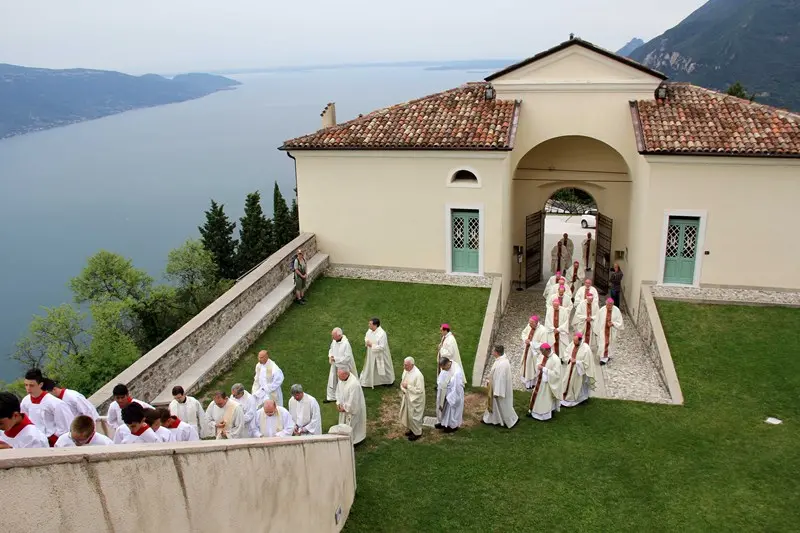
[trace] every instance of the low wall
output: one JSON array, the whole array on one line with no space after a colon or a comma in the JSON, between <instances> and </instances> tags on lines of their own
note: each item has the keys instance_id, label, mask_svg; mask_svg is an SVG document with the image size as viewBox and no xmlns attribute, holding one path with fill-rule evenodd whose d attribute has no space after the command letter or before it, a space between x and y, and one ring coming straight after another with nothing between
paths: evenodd
<instances>
[{"instance_id":1,"label":"low wall","mask_svg":"<svg viewBox=\"0 0 800 533\"><path fill-rule=\"evenodd\" d=\"M103 413L112 399L112 389L118 383L125 383L134 397L149 402L162 392L168 383L187 369L234 326L261 300L287 277L290 258L298 248L303 248L308 261L317 253L316 236L310 233L303 233L271 256L239 281L235 285L169 337L138 360L92 395L89 400Z\"/></svg>"},{"instance_id":2,"label":"low wall","mask_svg":"<svg viewBox=\"0 0 800 533\"><path fill-rule=\"evenodd\" d=\"M499 328L500 321L502 314L502 278L496 277L493 281L486 310L474 364L472 371L472 387L478 387L482 386L482 379L487 360L490 356L495 338Z\"/></svg>"},{"instance_id":3,"label":"low wall","mask_svg":"<svg viewBox=\"0 0 800 533\"><path fill-rule=\"evenodd\" d=\"M342 530L355 496L355 473L353 448L349 437L324 435L318 437L208 441L172 444L126 445L56 449L6 450L0 455L0 476L4 490L0 491L0 507L6 510L2 518L2 530L17 533L39 533L43 531L109 533L138 533L164 531L175 533L214 533L234 531L282 532L291 531L335 532Z\"/></svg>"},{"instance_id":4,"label":"low wall","mask_svg":"<svg viewBox=\"0 0 800 533\"><path fill-rule=\"evenodd\" d=\"M674 404L683 404L683 396L668 344L666 339L652 293L650 284L643 284L641 288L637 315L633 319L637 330L644 343L646 355L649 357L666 387Z\"/></svg>"}]
</instances>

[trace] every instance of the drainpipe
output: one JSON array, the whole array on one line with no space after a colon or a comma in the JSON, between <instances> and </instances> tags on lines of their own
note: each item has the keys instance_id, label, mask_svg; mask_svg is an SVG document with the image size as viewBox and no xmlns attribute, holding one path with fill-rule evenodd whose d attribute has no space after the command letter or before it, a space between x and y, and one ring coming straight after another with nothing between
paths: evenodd
<instances>
[{"instance_id":1,"label":"drainpipe","mask_svg":"<svg viewBox=\"0 0 800 533\"><path fill-rule=\"evenodd\" d=\"M294 164L295 183L296 201L298 209L298 227L299 225L299 191L297 183L297 165L296 158L288 151L286 151L287 156L293 160ZM299 226L298 228L298 233L301 233Z\"/></svg>"}]
</instances>

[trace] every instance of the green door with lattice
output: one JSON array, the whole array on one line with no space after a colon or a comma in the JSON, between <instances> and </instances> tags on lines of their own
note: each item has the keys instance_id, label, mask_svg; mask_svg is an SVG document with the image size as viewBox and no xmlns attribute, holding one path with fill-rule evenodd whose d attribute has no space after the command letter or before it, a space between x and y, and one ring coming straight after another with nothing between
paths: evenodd
<instances>
[{"instance_id":1,"label":"green door with lattice","mask_svg":"<svg viewBox=\"0 0 800 533\"><path fill-rule=\"evenodd\" d=\"M665 259L664 283L693 284L695 269L699 228L699 219L692 217L670 217L667 232Z\"/></svg>"},{"instance_id":2,"label":"green door with lattice","mask_svg":"<svg viewBox=\"0 0 800 533\"><path fill-rule=\"evenodd\" d=\"M479 265L480 225L478 210L453 210L451 215L452 219L451 224L452 232L451 236L452 250L452 271L463 273L479 273Z\"/></svg>"}]
</instances>

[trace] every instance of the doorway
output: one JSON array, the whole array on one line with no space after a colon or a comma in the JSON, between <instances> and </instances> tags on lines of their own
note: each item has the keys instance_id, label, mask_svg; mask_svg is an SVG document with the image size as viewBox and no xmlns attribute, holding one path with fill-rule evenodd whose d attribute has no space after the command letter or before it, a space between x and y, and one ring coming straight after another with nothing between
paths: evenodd
<instances>
[{"instance_id":1,"label":"doorway","mask_svg":"<svg viewBox=\"0 0 800 533\"><path fill-rule=\"evenodd\" d=\"M697 248L700 224L700 217L670 216L668 222L665 247L663 283L692 285L694 281L697 258Z\"/></svg>"}]
</instances>

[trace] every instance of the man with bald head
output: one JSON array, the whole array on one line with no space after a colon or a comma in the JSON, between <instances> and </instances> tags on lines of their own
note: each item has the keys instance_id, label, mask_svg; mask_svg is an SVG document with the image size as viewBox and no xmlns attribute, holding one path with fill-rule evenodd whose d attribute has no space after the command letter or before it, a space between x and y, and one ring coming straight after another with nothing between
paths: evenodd
<instances>
[{"instance_id":1,"label":"man with bald head","mask_svg":"<svg viewBox=\"0 0 800 533\"><path fill-rule=\"evenodd\" d=\"M255 437L285 437L292 436L295 426L294 422L288 410L281 406L277 405L275 401L269 399L264 402L263 408L259 412L258 420L255 429Z\"/></svg>"},{"instance_id":2,"label":"man with bald head","mask_svg":"<svg viewBox=\"0 0 800 533\"><path fill-rule=\"evenodd\" d=\"M345 367L339 367L337 371L338 382L335 395L336 406L339 413L339 425L348 425L351 429L352 441L354 445L363 441L366 437L366 409L364 396L362 387L357 377Z\"/></svg>"},{"instance_id":3,"label":"man with bald head","mask_svg":"<svg viewBox=\"0 0 800 533\"><path fill-rule=\"evenodd\" d=\"M577 307L579 301L585 301L588 294L592 294L595 302L599 302L599 296L597 290L593 285L591 278L585 278L583 285L576 292L574 296L574 302Z\"/></svg>"},{"instance_id":4,"label":"man with bald head","mask_svg":"<svg viewBox=\"0 0 800 533\"><path fill-rule=\"evenodd\" d=\"M401 393L402 397L400 413L400 423L407 428L406 435L410 441L414 441L420 438L422 434L423 423L425 407L425 393L424 378L421 371L417 368L413 357L406 357L404 360L404 371L401 378Z\"/></svg>"},{"instance_id":5,"label":"man with bald head","mask_svg":"<svg viewBox=\"0 0 800 533\"><path fill-rule=\"evenodd\" d=\"M294 421L295 427L292 434L296 436L314 435L318 435L322 433L322 426L320 408L316 399L312 396L304 391L302 385L298 384L292 384L290 392L291 396L288 403L288 410Z\"/></svg>"},{"instance_id":6,"label":"man with bald head","mask_svg":"<svg viewBox=\"0 0 800 533\"><path fill-rule=\"evenodd\" d=\"M343 330L339 327L332 329L331 336L332 340L330 346L328 354L328 359L330 366L329 377L326 392L326 398L325 403L336 401L337 377L337 368L345 368L358 379L358 375L351 346L347 337L343 334Z\"/></svg>"},{"instance_id":7,"label":"man with bald head","mask_svg":"<svg viewBox=\"0 0 800 533\"><path fill-rule=\"evenodd\" d=\"M255 367L255 375L252 390L252 394L255 398L256 408L260 408L266 399L271 399L281 406L283 405L283 398L281 386L284 379L284 375L282 371L274 361L272 361L267 350L261 350L258 354L258 361Z\"/></svg>"},{"instance_id":8,"label":"man with bald head","mask_svg":"<svg viewBox=\"0 0 800 533\"><path fill-rule=\"evenodd\" d=\"M567 233L564 233L562 239L559 240L553 248L551 252L551 272L561 271L564 272L572 263L572 258L574 250L574 245Z\"/></svg>"}]
</instances>

